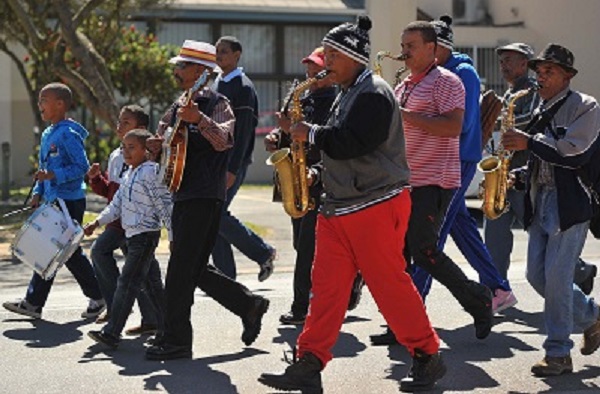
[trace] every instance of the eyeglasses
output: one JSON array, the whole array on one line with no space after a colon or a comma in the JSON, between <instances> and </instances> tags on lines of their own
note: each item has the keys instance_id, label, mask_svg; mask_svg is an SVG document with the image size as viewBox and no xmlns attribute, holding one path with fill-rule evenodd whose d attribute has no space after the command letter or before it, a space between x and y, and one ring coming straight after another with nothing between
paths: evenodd
<instances>
[{"instance_id":1,"label":"eyeglasses","mask_svg":"<svg viewBox=\"0 0 600 394\"><path fill-rule=\"evenodd\" d=\"M187 67L187 66L193 64L189 62L177 62L174 64L174 68L177 69L183 69Z\"/></svg>"}]
</instances>

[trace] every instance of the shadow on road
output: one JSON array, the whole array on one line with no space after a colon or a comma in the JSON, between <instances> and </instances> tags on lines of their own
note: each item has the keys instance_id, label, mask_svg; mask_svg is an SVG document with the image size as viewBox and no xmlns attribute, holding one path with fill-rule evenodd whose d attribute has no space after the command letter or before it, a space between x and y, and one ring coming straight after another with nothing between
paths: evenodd
<instances>
[{"instance_id":1,"label":"shadow on road","mask_svg":"<svg viewBox=\"0 0 600 394\"><path fill-rule=\"evenodd\" d=\"M82 332L77 328L90 322L82 320L61 324L44 320L20 319L5 319L4 322L31 322L32 328L8 330L4 331L4 336L11 339L26 342L26 346L34 348L51 348L78 341L82 336Z\"/></svg>"},{"instance_id":2,"label":"shadow on road","mask_svg":"<svg viewBox=\"0 0 600 394\"><path fill-rule=\"evenodd\" d=\"M531 314L512 309L510 320L498 319L492 333L484 340L477 340L474 335L474 328L471 324L452 330L436 327L439 336L451 350L443 351L444 361L447 367L447 373L432 392L455 391L462 391L469 392L484 388L498 388L501 384L491 376L482 368L474 364L499 359L509 359L514 357L516 351L539 351L519 339L499 331L499 325L505 322L517 322L521 323L527 321L527 326L541 319L540 314ZM411 357L404 347L397 345L389 346L389 359L398 362L391 365L388 379L399 381L407 374L412 363ZM532 334L539 333L536 329Z\"/></svg>"},{"instance_id":3,"label":"shadow on road","mask_svg":"<svg viewBox=\"0 0 600 394\"><path fill-rule=\"evenodd\" d=\"M119 349L109 349L99 344L92 344L82 358L79 363L110 362L122 367L118 374L122 376L138 376L151 375L144 379L144 390L153 391L165 390L170 393L190 392L190 388L197 387L197 392L216 393L238 393L237 389L232 383L230 378L227 374L209 367L213 365L235 362L247 358L268 353L254 348L248 348L236 353L205 357L191 360L186 359L178 360L170 360L165 362L144 360L143 341L142 337L132 340L124 341L120 344Z\"/></svg>"}]
</instances>

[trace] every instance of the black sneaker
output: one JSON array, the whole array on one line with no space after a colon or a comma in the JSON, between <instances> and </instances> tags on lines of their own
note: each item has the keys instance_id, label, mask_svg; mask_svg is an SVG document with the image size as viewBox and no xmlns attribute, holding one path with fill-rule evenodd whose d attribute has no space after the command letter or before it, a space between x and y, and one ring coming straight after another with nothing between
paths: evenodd
<instances>
[{"instance_id":1,"label":"black sneaker","mask_svg":"<svg viewBox=\"0 0 600 394\"><path fill-rule=\"evenodd\" d=\"M284 324L285 325L300 325L304 324L306 318L306 314L297 314L292 311L290 311L285 314L281 315L279 319L280 323Z\"/></svg>"},{"instance_id":2,"label":"black sneaker","mask_svg":"<svg viewBox=\"0 0 600 394\"><path fill-rule=\"evenodd\" d=\"M88 305L88 306L84 312L82 312L81 317L85 319L92 318L97 318L106 308L106 302L102 299L96 300L90 299Z\"/></svg>"},{"instance_id":3,"label":"black sneaker","mask_svg":"<svg viewBox=\"0 0 600 394\"><path fill-rule=\"evenodd\" d=\"M105 333L101 331L89 331L88 336L92 339L97 342L105 345L111 348L115 349L117 348L120 341L119 338L117 338L109 334Z\"/></svg>"},{"instance_id":4,"label":"black sneaker","mask_svg":"<svg viewBox=\"0 0 600 394\"><path fill-rule=\"evenodd\" d=\"M580 288L585 295L590 295L593 289L594 281L597 274L597 267L592 264L584 263L580 270L582 275L575 275L576 278L582 276L585 278L579 282L576 281L576 283Z\"/></svg>"},{"instance_id":5,"label":"black sneaker","mask_svg":"<svg viewBox=\"0 0 600 394\"><path fill-rule=\"evenodd\" d=\"M493 294L490 289L482 285L481 286L485 289L482 289L481 304L475 312L471 313L474 319L476 338L481 339L485 339L490 334L493 324L494 319L493 308Z\"/></svg>"},{"instance_id":6,"label":"black sneaker","mask_svg":"<svg viewBox=\"0 0 600 394\"><path fill-rule=\"evenodd\" d=\"M374 346L386 346L391 345L398 344L397 340L393 332L388 327L386 331L382 334L372 335L370 336L371 344Z\"/></svg>"},{"instance_id":7,"label":"black sneaker","mask_svg":"<svg viewBox=\"0 0 600 394\"><path fill-rule=\"evenodd\" d=\"M294 358L283 374L273 374L263 373L258 379L259 382L276 390L291 391L300 391L304 394L321 394L323 391L321 376L322 364L320 360L311 353L305 353L300 359L296 359L294 351Z\"/></svg>"},{"instance_id":8,"label":"black sneaker","mask_svg":"<svg viewBox=\"0 0 600 394\"><path fill-rule=\"evenodd\" d=\"M432 389L436 382L444 376L446 372L446 368L441 357L440 353L428 355L417 349L413 357L413 364L407 376L400 381L400 390L404 392L409 392L424 391Z\"/></svg>"},{"instance_id":9,"label":"black sneaker","mask_svg":"<svg viewBox=\"0 0 600 394\"><path fill-rule=\"evenodd\" d=\"M192 351L190 347L181 345L175 345L164 342L157 345L152 346L146 350L146 359L159 361L166 360L178 359L183 358L192 358Z\"/></svg>"},{"instance_id":10,"label":"black sneaker","mask_svg":"<svg viewBox=\"0 0 600 394\"><path fill-rule=\"evenodd\" d=\"M145 343L150 346L155 346L160 345L166 342L164 335L164 333L159 333L158 331L155 335L151 336L147 339Z\"/></svg>"},{"instance_id":11,"label":"black sneaker","mask_svg":"<svg viewBox=\"0 0 600 394\"><path fill-rule=\"evenodd\" d=\"M257 296L255 298L253 307L247 315L242 319L243 327L243 332L241 338L246 346L250 346L255 341L259 334L261 329L263 316L267 312L270 301L263 297Z\"/></svg>"},{"instance_id":12,"label":"black sneaker","mask_svg":"<svg viewBox=\"0 0 600 394\"><path fill-rule=\"evenodd\" d=\"M41 318L42 308L31 304L25 299L21 299L14 301L8 301L3 303L3 307L8 310L15 313L31 317L37 319Z\"/></svg>"},{"instance_id":13,"label":"black sneaker","mask_svg":"<svg viewBox=\"0 0 600 394\"><path fill-rule=\"evenodd\" d=\"M357 307L360 302L362 293L362 289L365 283L363 277L359 272L355 278L352 287L350 295L349 302L347 309L349 311L353 310Z\"/></svg>"}]
</instances>

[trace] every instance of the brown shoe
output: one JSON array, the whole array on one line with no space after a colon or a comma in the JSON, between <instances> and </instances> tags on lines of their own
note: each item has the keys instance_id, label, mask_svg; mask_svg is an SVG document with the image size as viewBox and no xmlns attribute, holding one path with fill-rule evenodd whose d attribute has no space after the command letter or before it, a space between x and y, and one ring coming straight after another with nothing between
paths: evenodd
<instances>
[{"instance_id":1,"label":"brown shoe","mask_svg":"<svg viewBox=\"0 0 600 394\"><path fill-rule=\"evenodd\" d=\"M145 324L139 324L141 325L137 326L125 330L125 334L129 336L133 336L152 335L156 334L157 330L157 326L153 325Z\"/></svg>"},{"instance_id":2,"label":"brown shoe","mask_svg":"<svg viewBox=\"0 0 600 394\"><path fill-rule=\"evenodd\" d=\"M582 355L590 355L596 351L600 346L600 315L595 323L594 323L584 331L583 335L583 339L581 344L580 351Z\"/></svg>"},{"instance_id":3,"label":"brown shoe","mask_svg":"<svg viewBox=\"0 0 600 394\"><path fill-rule=\"evenodd\" d=\"M542 360L532 366L531 371L536 377L557 376L566 373L571 373L573 370L572 361L570 356L560 357L553 357L545 356Z\"/></svg>"},{"instance_id":4,"label":"brown shoe","mask_svg":"<svg viewBox=\"0 0 600 394\"><path fill-rule=\"evenodd\" d=\"M104 312L104 313L97 317L95 323L99 324L103 324L108 322L110 319L110 317L107 312Z\"/></svg>"}]
</instances>

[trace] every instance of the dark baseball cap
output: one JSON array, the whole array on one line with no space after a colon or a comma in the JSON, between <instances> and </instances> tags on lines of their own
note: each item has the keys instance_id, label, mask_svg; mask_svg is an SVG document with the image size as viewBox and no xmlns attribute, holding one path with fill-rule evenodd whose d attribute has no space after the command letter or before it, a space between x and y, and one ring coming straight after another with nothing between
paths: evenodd
<instances>
[{"instance_id":1,"label":"dark baseball cap","mask_svg":"<svg viewBox=\"0 0 600 394\"><path fill-rule=\"evenodd\" d=\"M534 51L532 47L527 44L523 43L512 43L507 45L500 47L496 49L496 52L499 56L503 52L508 51L512 51L520 53L526 56L527 59L530 60L534 57Z\"/></svg>"}]
</instances>

